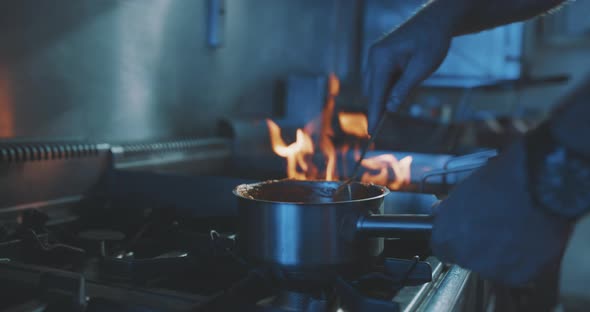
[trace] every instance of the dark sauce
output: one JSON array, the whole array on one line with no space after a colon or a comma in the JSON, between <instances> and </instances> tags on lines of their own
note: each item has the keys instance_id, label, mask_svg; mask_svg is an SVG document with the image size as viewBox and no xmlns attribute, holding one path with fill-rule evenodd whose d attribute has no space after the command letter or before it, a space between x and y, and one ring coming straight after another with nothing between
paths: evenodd
<instances>
[{"instance_id":1,"label":"dark sauce","mask_svg":"<svg viewBox=\"0 0 590 312\"><path fill-rule=\"evenodd\" d=\"M332 203L341 201L334 201L333 196L341 182L321 181L308 181L286 180L274 180L251 184L247 184L241 185L236 188L236 194L249 199L275 202L296 203ZM351 183L352 200L358 200L374 198L385 194L385 188L376 185L359 183Z\"/></svg>"}]
</instances>

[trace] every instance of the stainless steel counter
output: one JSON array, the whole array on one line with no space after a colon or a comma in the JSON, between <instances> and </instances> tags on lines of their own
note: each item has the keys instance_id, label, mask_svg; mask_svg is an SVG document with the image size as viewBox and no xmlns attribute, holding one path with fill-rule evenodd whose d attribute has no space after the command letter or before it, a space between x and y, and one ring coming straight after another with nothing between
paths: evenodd
<instances>
[{"instance_id":1,"label":"stainless steel counter","mask_svg":"<svg viewBox=\"0 0 590 312\"><path fill-rule=\"evenodd\" d=\"M433 272L432 282L417 286L407 287L403 288L393 300L399 303L401 311L407 312L418 311L431 311L441 312L450 311L479 311L483 310L486 304L484 298L486 298L485 287L482 287L482 282L471 272L456 265L450 265L444 264L434 257L431 257L425 260L431 264Z\"/></svg>"}]
</instances>

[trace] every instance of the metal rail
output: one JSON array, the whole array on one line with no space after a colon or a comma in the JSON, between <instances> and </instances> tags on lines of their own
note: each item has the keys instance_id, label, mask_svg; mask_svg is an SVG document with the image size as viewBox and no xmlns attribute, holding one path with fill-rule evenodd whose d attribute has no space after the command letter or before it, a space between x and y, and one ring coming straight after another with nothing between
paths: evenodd
<instances>
[{"instance_id":1,"label":"metal rail","mask_svg":"<svg viewBox=\"0 0 590 312\"><path fill-rule=\"evenodd\" d=\"M449 182L447 177L452 174L471 172L478 169L486 164L489 160L497 155L497 150L488 150L480 152L465 155L454 157L450 159L444 164L442 169L435 170L425 173L422 177L420 183L420 192L424 192L428 180L433 177L440 176L443 185L448 186ZM450 165L458 162L470 162L470 163L455 167Z\"/></svg>"}]
</instances>

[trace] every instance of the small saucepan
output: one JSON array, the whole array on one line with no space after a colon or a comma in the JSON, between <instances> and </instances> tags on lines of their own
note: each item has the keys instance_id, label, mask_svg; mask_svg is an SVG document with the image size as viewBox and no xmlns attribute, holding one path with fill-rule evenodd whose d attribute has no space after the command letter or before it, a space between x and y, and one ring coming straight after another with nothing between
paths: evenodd
<instances>
[{"instance_id":1,"label":"small saucepan","mask_svg":"<svg viewBox=\"0 0 590 312\"><path fill-rule=\"evenodd\" d=\"M341 182L282 180L238 185L233 192L238 198L239 227L237 241L240 254L251 262L277 266L294 277L319 276L325 277L352 271L383 251L384 238L406 238L429 237L432 228L432 217L428 215L383 215L383 198L390 193L386 187L356 182L351 184L352 200L342 201L334 201L332 196Z\"/></svg>"}]
</instances>

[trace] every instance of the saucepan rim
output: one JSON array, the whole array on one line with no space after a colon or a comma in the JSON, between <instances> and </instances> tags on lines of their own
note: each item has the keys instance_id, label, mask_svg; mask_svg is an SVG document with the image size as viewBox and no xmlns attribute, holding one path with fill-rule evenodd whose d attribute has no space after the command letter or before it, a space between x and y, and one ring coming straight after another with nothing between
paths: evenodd
<instances>
[{"instance_id":1,"label":"saucepan rim","mask_svg":"<svg viewBox=\"0 0 590 312\"><path fill-rule=\"evenodd\" d=\"M340 184L344 181L311 180L300 180L290 179L267 180L258 182L241 184L234 187L233 192L234 195L240 198L255 202L274 204L284 204L301 205L318 206L339 204L358 203L372 201L383 198L392 192L387 187L371 183L357 182L352 182L351 184L361 185L365 187L375 187L381 189L382 193L376 196L358 199L344 201L324 202L302 202L280 201L274 201L243 196L237 189L248 186L253 187L257 185L261 185L273 183L286 182L311 183L333 183Z\"/></svg>"}]
</instances>

